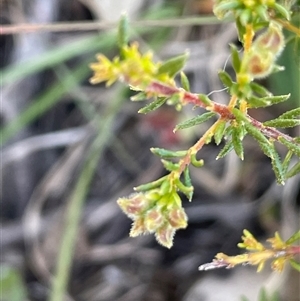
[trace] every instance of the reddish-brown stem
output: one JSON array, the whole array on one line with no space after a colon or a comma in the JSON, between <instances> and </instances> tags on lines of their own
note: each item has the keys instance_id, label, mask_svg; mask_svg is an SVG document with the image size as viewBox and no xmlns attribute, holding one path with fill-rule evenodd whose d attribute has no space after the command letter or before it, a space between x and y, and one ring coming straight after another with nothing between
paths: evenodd
<instances>
[{"instance_id":1,"label":"reddish-brown stem","mask_svg":"<svg viewBox=\"0 0 300 301\"><path fill-rule=\"evenodd\" d=\"M183 90L176 87L169 86L159 82L152 82L146 89L146 91L152 93L163 96L169 97L175 94L180 93L182 100L183 104L189 103L206 109L215 113L219 114L222 119L227 120L232 120L236 119L228 106L211 101L210 105L205 103L208 103L200 98L199 99L199 95L189 92ZM288 135L287 135L272 127L265 126L260 122L247 114L246 116L253 126L260 130L266 137L273 139L279 142L279 138L283 137L290 142L295 143L294 139Z\"/></svg>"},{"instance_id":2,"label":"reddish-brown stem","mask_svg":"<svg viewBox=\"0 0 300 301\"><path fill-rule=\"evenodd\" d=\"M291 255L295 255L300 254L300 245L297 245L293 246L289 246L287 250L287 253Z\"/></svg>"}]
</instances>

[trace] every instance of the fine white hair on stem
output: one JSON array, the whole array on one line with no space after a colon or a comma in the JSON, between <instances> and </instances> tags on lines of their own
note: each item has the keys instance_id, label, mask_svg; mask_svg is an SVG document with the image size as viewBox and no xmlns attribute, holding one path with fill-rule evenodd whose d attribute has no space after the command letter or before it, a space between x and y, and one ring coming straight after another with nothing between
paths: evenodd
<instances>
[{"instance_id":1,"label":"fine white hair on stem","mask_svg":"<svg viewBox=\"0 0 300 301\"><path fill-rule=\"evenodd\" d=\"M219 93L224 91L228 89L226 86L225 88L217 90L214 90L207 94L207 96L209 96L213 94L214 93Z\"/></svg>"},{"instance_id":2,"label":"fine white hair on stem","mask_svg":"<svg viewBox=\"0 0 300 301\"><path fill-rule=\"evenodd\" d=\"M232 55L230 53L225 61L224 66L222 70L222 71L226 71L225 70L227 66L227 64ZM240 48L238 51L239 54L241 52L243 48Z\"/></svg>"}]
</instances>

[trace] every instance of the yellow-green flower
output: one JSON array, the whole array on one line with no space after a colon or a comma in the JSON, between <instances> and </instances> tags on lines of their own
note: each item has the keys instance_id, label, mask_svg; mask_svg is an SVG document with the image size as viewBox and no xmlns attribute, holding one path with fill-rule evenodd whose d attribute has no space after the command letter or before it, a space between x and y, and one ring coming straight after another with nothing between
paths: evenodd
<instances>
[{"instance_id":1,"label":"yellow-green flower","mask_svg":"<svg viewBox=\"0 0 300 301\"><path fill-rule=\"evenodd\" d=\"M243 242L238 244L238 247L242 248L246 248L248 250L254 250L261 251L265 250L265 247L254 238L254 237L248 230L244 229L242 238Z\"/></svg>"},{"instance_id":2,"label":"yellow-green flower","mask_svg":"<svg viewBox=\"0 0 300 301\"><path fill-rule=\"evenodd\" d=\"M271 243L272 248L276 250L284 250L287 246L287 245L281 238L278 232L275 232L275 234L273 238L269 238L267 241Z\"/></svg>"},{"instance_id":3,"label":"yellow-green flower","mask_svg":"<svg viewBox=\"0 0 300 301\"><path fill-rule=\"evenodd\" d=\"M160 244L168 248L170 248L173 244L173 238L176 230L186 228L187 226L187 217L181 205L181 201L178 194L175 190L171 189L167 195L161 193L161 189L157 188L143 193L142 192L133 194L125 198L120 198L117 202L124 213L133 220L130 236L135 237L142 234L147 234L154 233L157 240Z\"/></svg>"},{"instance_id":4,"label":"yellow-green flower","mask_svg":"<svg viewBox=\"0 0 300 301\"><path fill-rule=\"evenodd\" d=\"M111 61L105 56L101 54L98 54L96 58L97 58L98 62L90 64L90 68L94 71L94 75L93 76L90 80L91 83L94 84L100 83L106 81L106 85L109 86L115 82L119 77L119 61L117 57L113 62Z\"/></svg>"}]
</instances>

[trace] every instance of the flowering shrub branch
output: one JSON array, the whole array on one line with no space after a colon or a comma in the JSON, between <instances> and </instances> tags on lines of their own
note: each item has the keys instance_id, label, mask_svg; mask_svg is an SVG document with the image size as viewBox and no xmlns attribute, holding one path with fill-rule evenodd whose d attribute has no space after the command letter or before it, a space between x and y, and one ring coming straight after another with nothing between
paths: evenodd
<instances>
[{"instance_id":1,"label":"flowering shrub branch","mask_svg":"<svg viewBox=\"0 0 300 301\"><path fill-rule=\"evenodd\" d=\"M127 216L133 220L130 236L136 236L142 234L154 233L158 242L168 248L172 247L175 230L187 228L187 216L182 206L180 194L184 194L191 202L194 190L189 173L190 165L202 167L205 161L197 159L197 155L204 145L214 141L218 146L224 138L226 142L216 159L224 158L233 149L240 159L244 159L243 140L247 134L254 138L265 155L269 157L278 183L283 184L289 178L300 172L300 137L292 137L279 131L278 128L294 127L300 124L300 108L293 109L272 120L261 122L248 115L248 109L267 107L287 100L291 95L274 95L264 87L254 81L284 69L275 62L286 44L283 32L283 26L299 36L299 33L289 21L291 16L291 6L271 0L217 0L213 9L218 18L231 17L235 19L238 35L244 49L241 54L234 45L230 45L232 65L235 72L234 79L225 70L219 71L219 76L229 95L228 105L222 105L211 100L207 95L190 92L189 80L182 71L189 53L172 58L164 62L155 62L150 51L144 54L140 52L137 43L127 44L127 21L125 17L120 21L119 32L120 55L111 60L101 54L97 55L98 62L91 64L94 74L90 81L94 84L104 82L109 86L115 82L120 81L130 86L137 94L132 97L132 101L152 100L138 112L144 114L153 111L165 104L172 105L178 110L188 104L204 108L207 112L178 124L173 131L181 130L201 124L212 118L217 119L213 124L194 145L186 150L175 151L152 147L151 151L160 158L168 174L162 178L135 188L136 193L118 200L118 204ZM273 238L268 240L271 244L271 248L266 248L255 239L249 232L245 229L242 243L238 245L252 252L232 257L219 253L214 261L200 267L201 270L223 267L229 268L239 264L248 264L257 265L260 271L267 259L272 259L272 266L276 271L281 271L284 263L289 260L293 266L299 266L294 259L294 255L300 252L300 247L290 245L296 241L291 239L284 243L277 232ZM275 146L275 142L284 145L288 150L285 158L280 158ZM181 87L176 86L175 77L180 74ZM295 163L291 164L293 157L298 158ZM299 231L293 237L299 239ZM257 32L264 29L262 33Z\"/></svg>"}]
</instances>

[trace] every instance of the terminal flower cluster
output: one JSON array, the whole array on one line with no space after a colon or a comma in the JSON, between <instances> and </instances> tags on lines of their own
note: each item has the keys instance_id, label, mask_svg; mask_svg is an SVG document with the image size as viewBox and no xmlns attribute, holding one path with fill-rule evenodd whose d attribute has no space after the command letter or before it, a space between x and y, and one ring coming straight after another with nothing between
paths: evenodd
<instances>
[{"instance_id":1,"label":"terminal flower cluster","mask_svg":"<svg viewBox=\"0 0 300 301\"><path fill-rule=\"evenodd\" d=\"M229 256L223 253L218 253L215 258L211 263L204 264L199 267L199 270L207 270L219 268L223 267L228 268L232 268L239 264L248 265L257 265L257 271L260 272L263 268L267 260L272 260L271 266L273 270L281 273L286 263L290 261L296 253L299 253L298 247L291 246L288 242L284 242L277 231L274 236L266 241L271 244L271 248L266 248L259 242L255 238L248 230L244 230L242 238L242 242L237 245L241 248L244 248L250 252L244 254L233 256Z\"/></svg>"},{"instance_id":2,"label":"terminal flower cluster","mask_svg":"<svg viewBox=\"0 0 300 301\"><path fill-rule=\"evenodd\" d=\"M118 204L126 215L133 220L130 236L135 237L142 234L149 234L154 233L158 242L169 249L173 244L173 238L176 230L187 228L187 217L185 212L181 205L181 201L176 191L172 191L166 194L161 194L159 189L154 189L144 193L141 192L133 194L126 198L119 198Z\"/></svg>"}]
</instances>

